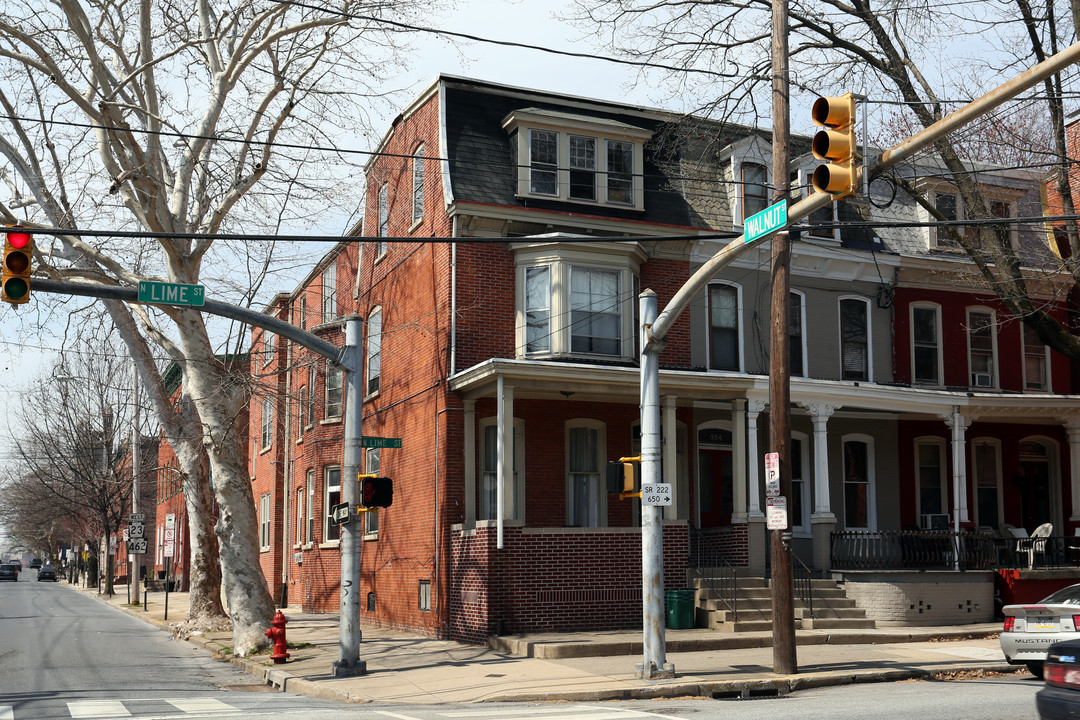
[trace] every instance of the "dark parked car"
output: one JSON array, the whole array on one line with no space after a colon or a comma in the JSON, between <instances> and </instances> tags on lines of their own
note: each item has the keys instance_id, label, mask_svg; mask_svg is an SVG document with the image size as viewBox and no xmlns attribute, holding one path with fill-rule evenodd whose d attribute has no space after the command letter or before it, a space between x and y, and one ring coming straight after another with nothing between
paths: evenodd
<instances>
[{"instance_id":1,"label":"dark parked car","mask_svg":"<svg viewBox=\"0 0 1080 720\"><path fill-rule=\"evenodd\" d=\"M1056 643L1049 648L1043 668L1045 685L1036 695L1036 703L1039 717L1045 720L1055 720L1067 718L1076 718L1080 713L1080 640L1069 640Z\"/></svg>"},{"instance_id":2,"label":"dark parked car","mask_svg":"<svg viewBox=\"0 0 1080 720\"><path fill-rule=\"evenodd\" d=\"M29 567L32 569L37 569L43 566L42 560L38 558L32 558L29 563Z\"/></svg>"},{"instance_id":3,"label":"dark parked car","mask_svg":"<svg viewBox=\"0 0 1080 720\"><path fill-rule=\"evenodd\" d=\"M37 578L38 581L50 581L57 582L57 577L56 572L54 567L50 565L43 565L38 569Z\"/></svg>"},{"instance_id":4,"label":"dark parked car","mask_svg":"<svg viewBox=\"0 0 1080 720\"><path fill-rule=\"evenodd\" d=\"M6 580L17 581L19 570L15 564L2 564L0 567L0 581Z\"/></svg>"}]
</instances>

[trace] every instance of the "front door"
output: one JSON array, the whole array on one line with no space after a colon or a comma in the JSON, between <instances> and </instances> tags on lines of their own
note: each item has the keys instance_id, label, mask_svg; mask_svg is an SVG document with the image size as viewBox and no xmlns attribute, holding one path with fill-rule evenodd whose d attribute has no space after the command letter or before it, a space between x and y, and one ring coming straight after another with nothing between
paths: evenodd
<instances>
[{"instance_id":1,"label":"front door","mask_svg":"<svg viewBox=\"0 0 1080 720\"><path fill-rule=\"evenodd\" d=\"M732 451L728 449L703 449L699 450L699 479L700 523L702 528L718 527L730 524L733 511L733 474Z\"/></svg>"}]
</instances>

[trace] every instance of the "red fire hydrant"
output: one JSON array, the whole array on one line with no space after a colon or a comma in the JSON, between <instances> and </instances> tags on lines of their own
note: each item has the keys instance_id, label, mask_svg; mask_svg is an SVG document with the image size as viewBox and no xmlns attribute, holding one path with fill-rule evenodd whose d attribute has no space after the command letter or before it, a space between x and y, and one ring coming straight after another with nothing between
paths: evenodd
<instances>
[{"instance_id":1,"label":"red fire hydrant","mask_svg":"<svg viewBox=\"0 0 1080 720\"><path fill-rule=\"evenodd\" d=\"M286 629L287 619L279 609L271 621L271 627L265 631L265 635L273 641L273 650L271 657L275 664L285 663L290 654L287 652Z\"/></svg>"}]
</instances>

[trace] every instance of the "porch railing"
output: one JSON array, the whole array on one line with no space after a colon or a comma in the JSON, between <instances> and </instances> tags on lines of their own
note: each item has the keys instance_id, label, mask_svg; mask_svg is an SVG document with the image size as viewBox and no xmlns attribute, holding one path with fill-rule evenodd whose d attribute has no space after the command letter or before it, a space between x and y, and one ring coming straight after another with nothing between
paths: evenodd
<instances>
[{"instance_id":1,"label":"porch railing","mask_svg":"<svg viewBox=\"0 0 1080 720\"><path fill-rule=\"evenodd\" d=\"M731 614L733 623L738 621L736 572L733 565L723 557L716 532L705 532L690 525L688 569L701 581L703 586L711 592L712 597L719 599Z\"/></svg>"},{"instance_id":2,"label":"porch railing","mask_svg":"<svg viewBox=\"0 0 1080 720\"><path fill-rule=\"evenodd\" d=\"M1002 568L1052 568L1080 566L1080 537L1002 538L983 532L939 530L863 531L846 531L834 531L831 535L831 560L833 568L839 570L990 570Z\"/></svg>"}]
</instances>

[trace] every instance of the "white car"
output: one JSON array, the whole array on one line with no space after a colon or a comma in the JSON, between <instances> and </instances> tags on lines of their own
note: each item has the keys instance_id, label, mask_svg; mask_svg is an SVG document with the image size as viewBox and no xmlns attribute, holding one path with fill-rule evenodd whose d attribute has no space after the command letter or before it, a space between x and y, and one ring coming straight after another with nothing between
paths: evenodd
<instances>
[{"instance_id":1,"label":"white car","mask_svg":"<svg viewBox=\"0 0 1080 720\"><path fill-rule=\"evenodd\" d=\"M1000 643L1006 659L1010 664L1026 664L1032 674L1039 678L1043 678L1043 666L1049 647L1056 642L1080 638L1080 584L1075 584L1057 591L1038 603L1009 605L1002 608L1005 616L1003 630L1000 634Z\"/></svg>"}]
</instances>

